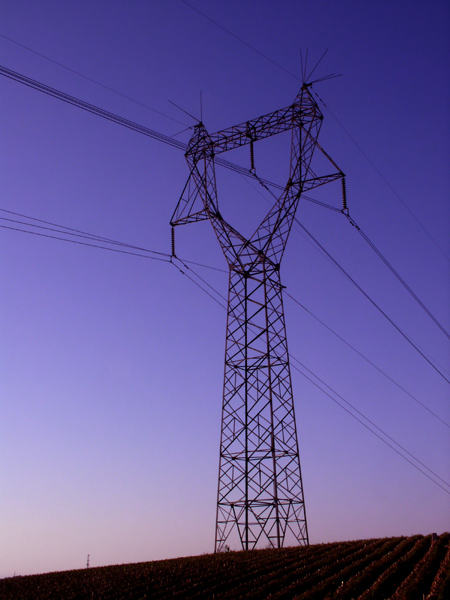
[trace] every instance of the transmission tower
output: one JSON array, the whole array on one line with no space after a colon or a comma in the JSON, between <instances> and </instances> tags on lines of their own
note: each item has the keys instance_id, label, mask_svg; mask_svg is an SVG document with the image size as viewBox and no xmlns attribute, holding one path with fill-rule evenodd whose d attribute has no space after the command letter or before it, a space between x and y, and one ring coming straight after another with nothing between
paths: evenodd
<instances>
[{"instance_id":1,"label":"transmission tower","mask_svg":"<svg viewBox=\"0 0 450 600\"><path fill-rule=\"evenodd\" d=\"M210 135L201 121L196 125L185 155L190 169L190 175L171 220L172 227L209 219L229 267L229 289L226 334L225 367L216 525L215 552L225 550L236 539L244 551L261 546L282 547L288 539L305 546L309 543L301 473L280 277L280 265L301 195L307 191L341 178L346 211L344 174L320 146L317 141L323 117L311 94L310 84L304 83L291 106ZM288 180L284 190L250 238L244 237L222 217L219 209L215 173L215 156L245 145L250 145L251 174L261 183L254 166L254 143L287 131L291 131L291 150ZM317 176L310 166L316 149L338 170L329 175Z\"/></svg>"}]
</instances>

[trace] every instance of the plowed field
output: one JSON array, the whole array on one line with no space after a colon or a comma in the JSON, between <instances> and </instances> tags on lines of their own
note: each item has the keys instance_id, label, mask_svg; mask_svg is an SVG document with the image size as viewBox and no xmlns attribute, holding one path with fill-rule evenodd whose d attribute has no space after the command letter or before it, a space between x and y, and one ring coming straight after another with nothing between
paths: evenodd
<instances>
[{"instance_id":1,"label":"plowed field","mask_svg":"<svg viewBox=\"0 0 450 600\"><path fill-rule=\"evenodd\" d=\"M112 600L177 598L277 600L368 599L450 599L450 533L445 533L434 539L430 536L419 536L375 539L296 547L246 552L232 552L152 562L76 570L38 575L0 579L0 599L31 600L108 599Z\"/></svg>"}]
</instances>

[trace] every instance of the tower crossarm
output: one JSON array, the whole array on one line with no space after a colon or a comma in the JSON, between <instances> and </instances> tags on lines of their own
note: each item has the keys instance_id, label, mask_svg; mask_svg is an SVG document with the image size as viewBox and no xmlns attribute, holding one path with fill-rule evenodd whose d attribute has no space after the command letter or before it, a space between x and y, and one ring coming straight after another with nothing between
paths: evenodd
<instances>
[{"instance_id":1,"label":"tower crossarm","mask_svg":"<svg viewBox=\"0 0 450 600\"><path fill-rule=\"evenodd\" d=\"M304 180L302 190L304 192L309 191L316 188L321 186L343 178L345 173L340 172L327 175L319 176L307 179ZM294 185L298 182L293 182Z\"/></svg>"},{"instance_id":2,"label":"tower crossarm","mask_svg":"<svg viewBox=\"0 0 450 600\"><path fill-rule=\"evenodd\" d=\"M275 111L259 117L253 120L222 130L211 135L211 140L213 144L215 154L222 153L281 133L289 130L293 127L293 122L301 116L308 120L308 115L306 111L301 111L296 104L286 108Z\"/></svg>"},{"instance_id":3,"label":"tower crossarm","mask_svg":"<svg viewBox=\"0 0 450 600\"><path fill-rule=\"evenodd\" d=\"M215 155L264 139L271 137L292 129L294 127L308 125L312 120L323 117L316 103L309 92L308 87L304 85L294 103L288 107L271 112L264 115L237 125L224 129L210 135L210 141Z\"/></svg>"}]
</instances>

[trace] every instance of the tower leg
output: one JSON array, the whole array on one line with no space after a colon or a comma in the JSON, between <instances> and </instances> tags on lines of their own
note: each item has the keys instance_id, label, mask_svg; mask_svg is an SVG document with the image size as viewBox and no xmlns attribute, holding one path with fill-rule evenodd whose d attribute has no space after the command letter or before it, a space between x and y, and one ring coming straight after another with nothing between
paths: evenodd
<instances>
[{"instance_id":1,"label":"tower leg","mask_svg":"<svg viewBox=\"0 0 450 600\"><path fill-rule=\"evenodd\" d=\"M248 551L259 546L283 547L286 541L308 545L308 536L295 419L279 270L260 258L253 263L238 269L232 267L230 271L220 458L215 551L221 551L231 544Z\"/></svg>"}]
</instances>

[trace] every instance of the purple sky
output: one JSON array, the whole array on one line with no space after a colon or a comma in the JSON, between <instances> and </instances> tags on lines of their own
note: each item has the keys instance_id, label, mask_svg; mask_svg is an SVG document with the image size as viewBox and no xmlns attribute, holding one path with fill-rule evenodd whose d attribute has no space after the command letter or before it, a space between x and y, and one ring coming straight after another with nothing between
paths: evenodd
<instances>
[{"instance_id":1,"label":"purple sky","mask_svg":"<svg viewBox=\"0 0 450 600\"><path fill-rule=\"evenodd\" d=\"M0 577L84 567L88 553L93 566L144 561L213 551L226 312L170 264L88 248L1 229L0 571ZM343 76L315 86L325 118L319 142L347 175L348 203L352 217L448 331L450 327L450 175L450 5L444 1L315 2L254 0L191 0L194 6L300 78L300 52L309 48L309 69L329 49L315 76L342 72ZM194 123L169 100L199 118L202 92L203 120L211 133L291 104L301 83L178 0L69 2L19 0L0 4L0 33L172 118L166 118L82 78L0 36L0 64L169 136ZM170 253L170 218L189 174L183 153L1 77L0 208L159 251ZM311 543L450 530L450 495L401 458L293 369L293 382L308 525ZM298 230L293 230L282 265L282 278L288 292L440 418L450 424L449 385ZM285 307L290 353L445 481L450 482L450 430L286 296ZM449 379L450 343L341 215L303 201L297 214L300 221ZM239 176L218 169L219 200L226 219L248 234L268 208L263 196ZM177 228L177 255L223 269L226 264L208 223ZM286 182L288 160L281 141L256 150L256 169L271 180ZM227 274L194 267L215 288L226 295ZM340 188L331 184L315 195L340 208ZM248 152L225 157L248 167ZM176 137L187 144L189 130ZM382 177L347 134L351 135ZM433 242L408 209L434 238Z\"/></svg>"}]
</instances>

